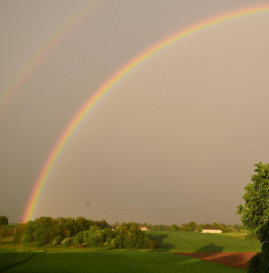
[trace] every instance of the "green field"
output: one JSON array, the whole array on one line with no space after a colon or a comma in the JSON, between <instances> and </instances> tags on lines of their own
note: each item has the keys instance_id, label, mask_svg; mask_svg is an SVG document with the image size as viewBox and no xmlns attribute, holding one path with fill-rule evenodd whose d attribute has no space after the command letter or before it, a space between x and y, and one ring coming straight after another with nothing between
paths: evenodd
<instances>
[{"instance_id":1,"label":"green field","mask_svg":"<svg viewBox=\"0 0 269 273\"><path fill-rule=\"evenodd\" d=\"M157 240L161 243L159 250L101 250L52 248L42 248L38 249L30 248L24 249L0 248L0 272L32 273L54 273L58 272L62 273L89 272L111 273L115 272L120 273L133 272L137 273L141 272L145 273L158 272L168 273L172 272L183 273L245 273L246 271L222 265L182 256L170 254L169 252L176 251L187 251L191 252L206 251L211 251L215 252L224 251L255 251L260 250L260 244L254 241L247 241L241 238L236 238L222 235L206 234L202 234L190 232L147 232L148 237Z\"/></svg>"},{"instance_id":2,"label":"green field","mask_svg":"<svg viewBox=\"0 0 269 273\"><path fill-rule=\"evenodd\" d=\"M248 233L246 232L230 232L226 233L221 234L225 236L238 237L246 237Z\"/></svg>"},{"instance_id":3,"label":"green field","mask_svg":"<svg viewBox=\"0 0 269 273\"><path fill-rule=\"evenodd\" d=\"M258 241L248 240L241 238L230 236L223 234L207 234L191 232L178 232L169 231L165 232L148 232L147 234L150 239L154 240L158 240L161 244L159 250L163 251L176 252L239 252L258 251L261 249L261 245Z\"/></svg>"},{"instance_id":4,"label":"green field","mask_svg":"<svg viewBox=\"0 0 269 273\"><path fill-rule=\"evenodd\" d=\"M213 273L241 273L246 271L228 267L221 265L181 256L158 252L146 252L124 251L100 251L98 252L73 252L29 253L0 253L1 260L0 264L0 272L21 272L28 273L32 272L39 273L62 272L60 273L71 272L82 272L116 273L121 273L156 272L156 273L167 272L202 273L202 272ZM15 266L11 266L13 261L14 261ZM24 263L21 262L25 259Z\"/></svg>"}]
</instances>

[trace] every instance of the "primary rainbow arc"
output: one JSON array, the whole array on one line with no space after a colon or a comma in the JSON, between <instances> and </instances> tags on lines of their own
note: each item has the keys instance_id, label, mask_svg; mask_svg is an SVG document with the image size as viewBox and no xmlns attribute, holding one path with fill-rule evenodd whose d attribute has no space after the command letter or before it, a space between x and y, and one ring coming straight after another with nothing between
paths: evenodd
<instances>
[{"instance_id":1,"label":"primary rainbow arc","mask_svg":"<svg viewBox=\"0 0 269 273\"><path fill-rule=\"evenodd\" d=\"M127 74L144 61L163 48L193 33L210 26L229 20L240 17L263 12L269 12L269 4L265 5L257 6L230 12L214 17L208 19L193 25L182 30L173 35L166 38L148 49L133 59L119 70L106 81L101 86L86 102L79 110L61 135L46 161L36 181L31 195L24 213L23 220L25 222L33 218L34 212L41 193L47 179L57 159L64 148L66 143L79 125L89 112L104 95Z\"/></svg>"}]
</instances>

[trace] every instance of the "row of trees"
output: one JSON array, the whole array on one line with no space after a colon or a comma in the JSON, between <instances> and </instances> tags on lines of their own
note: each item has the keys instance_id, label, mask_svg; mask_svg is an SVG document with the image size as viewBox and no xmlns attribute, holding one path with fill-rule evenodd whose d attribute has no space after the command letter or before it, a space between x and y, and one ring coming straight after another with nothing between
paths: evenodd
<instances>
[{"instance_id":1,"label":"row of trees","mask_svg":"<svg viewBox=\"0 0 269 273\"><path fill-rule=\"evenodd\" d=\"M235 224L235 225L228 224L228 225L222 223L218 223L208 224L209 223L203 224L197 224L194 220L186 224L182 224L181 226L175 224L171 225L153 225L145 223L141 224L144 226L148 228L149 230L154 231L194 231L201 232L203 228L204 229L219 229L223 231L224 232L239 232L243 229L242 225Z\"/></svg>"},{"instance_id":2,"label":"row of trees","mask_svg":"<svg viewBox=\"0 0 269 273\"><path fill-rule=\"evenodd\" d=\"M145 236L145 232L141 230L139 225L135 223L123 223L114 228L108 224L105 220L99 221L94 221L86 219L83 216L75 219L71 218L62 218L40 217L33 221L29 221L25 224L20 224L17 228L13 240L13 244L23 243L21 244L31 243L35 243L41 246L49 244L54 245L70 246L71 245L85 247L98 247L121 248L134 248L138 249L143 248L154 248L158 247L157 242L153 242Z\"/></svg>"},{"instance_id":3,"label":"row of trees","mask_svg":"<svg viewBox=\"0 0 269 273\"><path fill-rule=\"evenodd\" d=\"M96 226L102 229L109 227L108 223L104 220L100 221L95 221L87 219L83 217L73 218L66 218L60 217L55 219L51 217L40 217L33 221L29 221L25 224L20 224L17 228L13 239L13 243L18 243L39 242L41 246L46 244L51 243L56 236L60 236L63 238L70 238L74 236L81 231L85 231L89 230L91 226Z\"/></svg>"}]
</instances>

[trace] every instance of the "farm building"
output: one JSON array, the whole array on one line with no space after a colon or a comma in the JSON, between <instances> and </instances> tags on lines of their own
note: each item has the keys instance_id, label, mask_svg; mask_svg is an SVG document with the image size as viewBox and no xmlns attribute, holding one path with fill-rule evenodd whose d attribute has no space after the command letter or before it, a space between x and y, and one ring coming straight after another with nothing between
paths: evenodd
<instances>
[{"instance_id":1,"label":"farm building","mask_svg":"<svg viewBox=\"0 0 269 273\"><path fill-rule=\"evenodd\" d=\"M222 233L222 230L216 229L202 229L202 233Z\"/></svg>"},{"instance_id":2,"label":"farm building","mask_svg":"<svg viewBox=\"0 0 269 273\"><path fill-rule=\"evenodd\" d=\"M143 226L140 226L140 229L143 231L148 231L147 227Z\"/></svg>"}]
</instances>

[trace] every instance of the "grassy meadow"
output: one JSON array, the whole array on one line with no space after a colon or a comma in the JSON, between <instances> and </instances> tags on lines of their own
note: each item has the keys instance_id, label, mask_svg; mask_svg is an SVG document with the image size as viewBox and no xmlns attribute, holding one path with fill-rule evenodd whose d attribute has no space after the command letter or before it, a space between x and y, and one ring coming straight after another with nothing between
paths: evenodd
<instances>
[{"instance_id":1,"label":"grassy meadow","mask_svg":"<svg viewBox=\"0 0 269 273\"><path fill-rule=\"evenodd\" d=\"M37 273L74 272L87 273L91 272L108 273L127 273L125 272L134 273L143 272L147 273L154 272L158 273L171 272L198 273L206 272L209 273L241 273L245 271L243 270L236 269L217 264L207 262L196 259L170 254L166 252L152 252L148 251L144 252L138 251L114 251L82 252L75 251L73 252L37 252L15 253L11 252L7 253L0 253L1 260L0 272L21 272L28 273L33 272Z\"/></svg>"},{"instance_id":2,"label":"grassy meadow","mask_svg":"<svg viewBox=\"0 0 269 273\"><path fill-rule=\"evenodd\" d=\"M261 245L258 241L248 240L242 238L231 236L232 233L214 234L201 233L191 232L184 232L180 231L176 232L172 231L167 231L165 232L148 232L148 237L153 240L157 240L160 242L160 246L159 251L180 252L247 252L258 251L261 249ZM225 234L231 234L229 236ZM241 236L237 234L236 236Z\"/></svg>"},{"instance_id":3,"label":"grassy meadow","mask_svg":"<svg viewBox=\"0 0 269 273\"><path fill-rule=\"evenodd\" d=\"M260 245L258 242L230 236L223 235L194 233L195 232L147 232L147 236L160 242L160 248L155 250L117 250L76 248L50 247L35 248L29 246L25 248L0 248L0 272L31 273L29 272L39 273L62 272L60 273L85 272L116 273L137 272L149 273L152 272L168 273L172 272L187 273L244 273L247 271L218 264L208 262L197 259L172 254L169 252L179 251L186 252L211 252L234 251L242 252L249 251L256 251L260 250Z\"/></svg>"}]
</instances>

